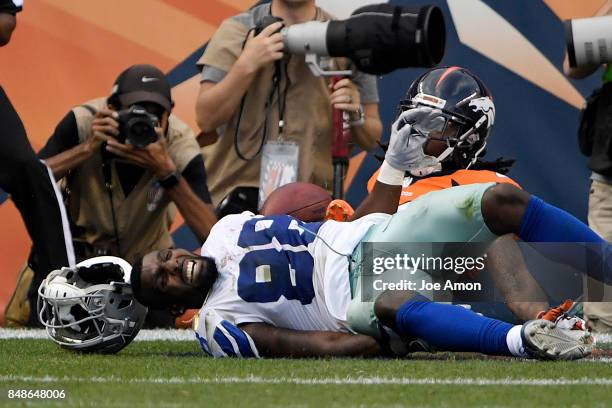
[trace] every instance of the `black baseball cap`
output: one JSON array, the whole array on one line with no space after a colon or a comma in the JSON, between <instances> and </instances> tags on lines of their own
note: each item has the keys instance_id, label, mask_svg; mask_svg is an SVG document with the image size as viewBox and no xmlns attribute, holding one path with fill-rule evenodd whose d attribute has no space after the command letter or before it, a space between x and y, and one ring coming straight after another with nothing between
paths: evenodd
<instances>
[{"instance_id":1,"label":"black baseball cap","mask_svg":"<svg viewBox=\"0 0 612 408\"><path fill-rule=\"evenodd\" d=\"M22 11L23 5L23 0L0 0L0 13L16 14L17 13L21 11Z\"/></svg>"},{"instance_id":2,"label":"black baseball cap","mask_svg":"<svg viewBox=\"0 0 612 408\"><path fill-rule=\"evenodd\" d=\"M121 73L117 78L113 87L111 98L117 97L122 107L127 107L131 105L143 102L153 102L158 104L169 112L174 105L171 96L171 87L166 77L163 72L154 66L146 64L138 64L130 67Z\"/></svg>"}]
</instances>

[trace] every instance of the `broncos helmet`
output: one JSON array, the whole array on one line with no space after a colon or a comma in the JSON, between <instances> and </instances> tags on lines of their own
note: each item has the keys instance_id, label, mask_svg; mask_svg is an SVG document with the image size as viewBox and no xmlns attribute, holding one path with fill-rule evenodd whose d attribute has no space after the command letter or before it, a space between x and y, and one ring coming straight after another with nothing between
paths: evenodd
<instances>
[{"instance_id":1,"label":"broncos helmet","mask_svg":"<svg viewBox=\"0 0 612 408\"><path fill-rule=\"evenodd\" d=\"M439 111L444 120L436 121L438 129L429 128L424 131L429 139L435 139L434 134L443 135L448 148L437 157L439 163L447 163L454 168L468 168L475 163L479 156L484 154L487 140L495 120L495 109L491 93L477 76L464 68L453 66L432 69L426 72L415 80L410 87L404 100L400 102L398 113L421 106L433 107ZM416 123L415 130L422 132Z\"/></svg>"},{"instance_id":2,"label":"broncos helmet","mask_svg":"<svg viewBox=\"0 0 612 408\"><path fill-rule=\"evenodd\" d=\"M64 348L85 352L108 353L116 353L126 346L135 338L143 324L148 310L134 299L129 281L131 270L130 264L123 259L111 256L102 256L83 261L74 268L64 268L51 272L38 288L38 318L46 329L49 338Z\"/></svg>"}]
</instances>

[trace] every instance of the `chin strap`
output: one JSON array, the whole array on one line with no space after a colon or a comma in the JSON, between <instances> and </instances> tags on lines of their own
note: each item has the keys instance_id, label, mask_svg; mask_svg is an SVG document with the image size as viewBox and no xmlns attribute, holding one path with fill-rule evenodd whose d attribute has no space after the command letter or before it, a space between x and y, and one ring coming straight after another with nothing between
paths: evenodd
<instances>
[{"instance_id":1,"label":"chin strap","mask_svg":"<svg viewBox=\"0 0 612 408\"><path fill-rule=\"evenodd\" d=\"M435 166L431 166L419 169L410 170L410 174L413 176L418 177L425 177L433 173L438 172L442 170L442 164L438 162Z\"/></svg>"}]
</instances>

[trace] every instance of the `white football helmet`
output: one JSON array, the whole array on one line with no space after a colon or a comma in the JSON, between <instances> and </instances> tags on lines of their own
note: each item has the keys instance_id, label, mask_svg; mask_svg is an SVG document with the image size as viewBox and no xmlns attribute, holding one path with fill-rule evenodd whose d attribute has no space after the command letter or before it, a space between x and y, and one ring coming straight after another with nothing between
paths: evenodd
<instances>
[{"instance_id":1,"label":"white football helmet","mask_svg":"<svg viewBox=\"0 0 612 408\"><path fill-rule=\"evenodd\" d=\"M131 270L130 264L121 258L109 256L102 256L83 261L74 268L64 268L51 272L39 287L38 312L39 319L46 328L49 338L62 347L79 351L105 353L116 353L129 344L136 336L143 324L148 309L138 303L134 297L129 282Z\"/></svg>"}]
</instances>

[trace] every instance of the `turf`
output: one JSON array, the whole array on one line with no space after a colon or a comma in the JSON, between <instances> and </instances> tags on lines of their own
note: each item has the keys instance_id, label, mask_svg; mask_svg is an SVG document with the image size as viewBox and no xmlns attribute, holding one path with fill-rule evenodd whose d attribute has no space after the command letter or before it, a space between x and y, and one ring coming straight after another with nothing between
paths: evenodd
<instances>
[{"instance_id":1,"label":"turf","mask_svg":"<svg viewBox=\"0 0 612 408\"><path fill-rule=\"evenodd\" d=\"M46 340L0 340L0 406L171 406L216 407L235 406L320 407L381 406L585 406L602 407L612 405L612 364L609 359L577 362L537 362L508 359L485 359L477 355L438 354L433 356L418 355L406 360L362 360L352 359L298 360L260 360L214 359L203 356L196 342L136 342L115 356L75 354L61 349ZM67 398L52 400L30 399L7 399L9 389L45 389L64 390ZM565 385L554 385L549 381L561 379ZM571 380L576 380L579 384L567 385ZM484 385L473 384L479 381Z\"/></svg>"}]
</instances>

